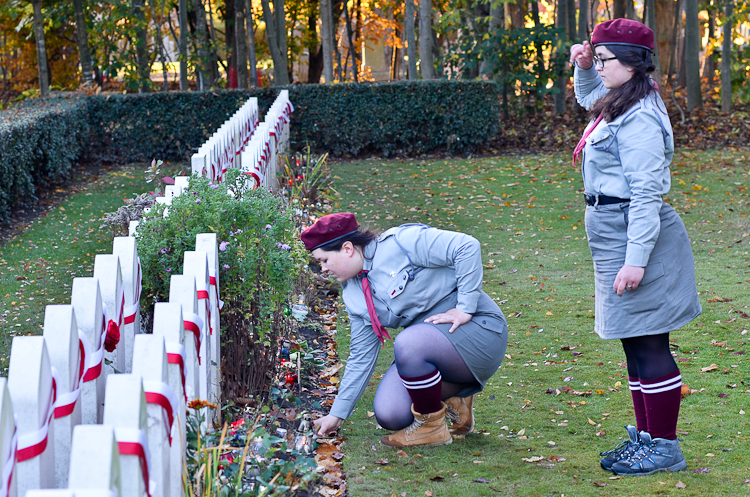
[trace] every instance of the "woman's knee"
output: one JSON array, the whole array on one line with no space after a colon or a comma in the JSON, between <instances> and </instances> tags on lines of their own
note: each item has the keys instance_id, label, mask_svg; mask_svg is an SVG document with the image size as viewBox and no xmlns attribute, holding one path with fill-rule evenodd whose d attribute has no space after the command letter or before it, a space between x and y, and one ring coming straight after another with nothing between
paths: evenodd
<instances>
[{"instance_id":1,"label":"woman's knee","mask_svg":"<svg viewBox=\"0 0 750 497\"><path fill-rule=\"evenodd\" d=\"M375 417L379 425L386 430L395 431L402 429L410 425L413 420L413 416L410 410L399 410L383 405L380 406L376 404L374 407L375 413Z\"/></svg>"}]
</instances>

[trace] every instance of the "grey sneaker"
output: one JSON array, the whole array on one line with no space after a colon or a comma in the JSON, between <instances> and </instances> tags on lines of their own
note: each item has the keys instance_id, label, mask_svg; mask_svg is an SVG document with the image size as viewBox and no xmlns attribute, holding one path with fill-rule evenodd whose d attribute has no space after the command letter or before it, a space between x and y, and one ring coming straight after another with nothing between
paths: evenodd
<instances>
[{"instance_id":1,"label":"grey sneaker","mask_svg":"<svg viewBox=\"0 0 750 497\"><path fill-rule=\"evenodd\" d=\"M662 471L679 471L687 469L687 465L677 440L668 440L661 438L652 439L648 432L640 432L641 446L631 457L616 462L612 467L612 471L618 475L647 475Z\"/></svg>"},{"instance_id":2,"label":"grey sneaker","mask_svg":"<svg viewBox=\"0 0 750 497\"><path fill-rule=\"evenodd\" d=\"M629 440L624 440L612 449L601 453L600 456L604 456L600 463L603 470L612 471L612 466L621 459L625 459L633 455L640 447L640 441L636 427L632 425L627 425L626 428L628 434Z\"/></svg>"}]
</instances>

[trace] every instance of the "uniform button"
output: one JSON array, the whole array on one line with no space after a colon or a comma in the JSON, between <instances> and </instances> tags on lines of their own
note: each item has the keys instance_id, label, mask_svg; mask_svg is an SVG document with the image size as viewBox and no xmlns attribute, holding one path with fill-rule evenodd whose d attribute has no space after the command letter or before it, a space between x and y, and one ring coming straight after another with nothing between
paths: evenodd
<instances>
[{"instance_id":1,"label":"uniform button","mask_svg":"<svg viewBox=\"0 0 750 497\"><path fill-rule=\"evenodd\" d=\"M486 325L486 320L482 320L482 324L485 325Z\"/></svg>"},{"instance_id":2,"label":"uniform button","mask_svg":"<svg viewBox=\"0 0 750 497\"><path fill-rule=\"evenodd\" d=\"M388 306L387 309L389 312L391 310Z\"/></svg>"},{"instance_id":3,"label":"uniform button","mask_svg":"<svg viewBox=\"0 0 750 497\"><path fill-rule=\"evenodd\" d=\"M403 286L399 286L399 290L402 290L403 288Z\"/></svg>"},{"instance_id":4,"label":"uniform button","mask_svg":"<svg viewBox=\"0 0 750 497\"><path fill-rule=\"evenodd\" d=\"M372 293L374 294L377 293L375 289L372 289Z\"/></svg>"}]
</instances>

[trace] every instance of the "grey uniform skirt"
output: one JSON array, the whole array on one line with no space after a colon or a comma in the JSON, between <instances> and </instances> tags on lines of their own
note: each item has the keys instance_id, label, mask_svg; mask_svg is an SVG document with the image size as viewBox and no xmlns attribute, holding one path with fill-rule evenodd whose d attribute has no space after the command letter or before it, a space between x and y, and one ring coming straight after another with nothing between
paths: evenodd
<instances>
[{"instance_id":1,"label":"grey uniform skirt","mask_svg":"<svg viewBox=\"0 0 750 497\"><path fill-rule=\"evenodd\" d=\"M625 260L627 241L627 204L616 204L600 206L587 206L585 216L585 225L595 271L595 331L603 339L618 339L671 332L683 326L702 312L696 287L693 254L684 224L672 207L664 203L660 211L661 226L659 235L640 284L635 290L624 292L622 297L618 297L613 288L614 281Z\"/></svg>"},{"instance_id":2,"label":"grey uniform skirt","mask_svg":"<svg viewBox=\"0 0 750 497\"><path fill-rule=\"evenodd\" d=\"M460 397L467 397L482 390L489 379L497 370L503 361L508 339L508 330L506 320L498 305L485 293L481 292L476 311L471 321L459 327L452 333L447 332L452 325L448 323L438 324L431 323L436 327L448 338L464 361L476 380L476 384L468 386L456 394ZM412 323L422 323L424 319L434 314L445 312L456 307L457 300L455 291L428 311L416 317Z\"/></svg>"}]
</instances>

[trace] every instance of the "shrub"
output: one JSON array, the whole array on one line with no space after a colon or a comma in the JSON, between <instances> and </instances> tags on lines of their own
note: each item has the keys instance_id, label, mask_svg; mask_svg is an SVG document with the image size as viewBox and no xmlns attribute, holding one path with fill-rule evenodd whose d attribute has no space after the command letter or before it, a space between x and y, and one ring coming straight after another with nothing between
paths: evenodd
<instances>
[{"instance_id":1,"label":"shrub","mask_svg":"<svg viewBox=\"0 0 750 497\"><path fill-rule=\"evenodd\" d=\"M142 309L152 309L153 302L168 301L171 274L182 274L184 251L194 250L196 235L209 231L216 233L219 245L220 289L225 305L221 315L223 392L227 400L258 393L266 386L265 376L275 369L277 338L286 332L288 325L284 310L293 297L295 276L306 260L306 252L297 237L292 214L282 199L262 189L245 191L237 186L244 182L243 176L233 169L227 181L214 185L204 178L192 177L187 191L173 199L167 219L163 217L164 206L157 204L141 221L137 234L137 244L143 271ZM148 315L144 323L151 322Z\"/></svg>"},{"instance_id":2,"label":"shrub","mask_svg":"<svg viewBox=\"0 0 750 497\"><path fill-rule=\"evenodd\" d=\"M45 100L36 100L29 104L0 113L0 220L7 220L11 208L16 204L37 200L35 194L37 188L65 181L70 177L73 163L81 156L88 139L86 100L74 98L56 98Z\"/></svg>"}]
</instances>

